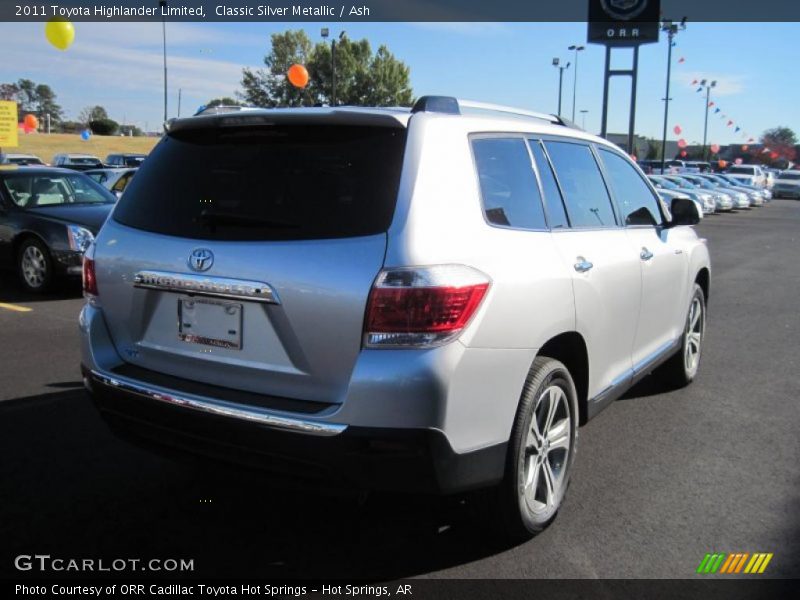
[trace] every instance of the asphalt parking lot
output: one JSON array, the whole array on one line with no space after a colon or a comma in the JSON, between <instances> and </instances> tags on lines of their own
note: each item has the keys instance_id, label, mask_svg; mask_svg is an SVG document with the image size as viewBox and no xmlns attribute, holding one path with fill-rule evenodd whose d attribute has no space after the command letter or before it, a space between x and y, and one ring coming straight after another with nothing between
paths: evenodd
<instances>
[{"instance_id":1,"label":"asphalt parking lot","mask_svg":"<svg viewBox=\"0 0 800 600\"><path fill-rule=\"evenodd\" d=\"M195 575L326 578L393 578L409 576L460 578L691 578L706 552L774 552L765 576L800 578L800 259L800 201L778 200L763 208L707 217L697 229L709 242L713 267L708 330L699 379L687 389L667 391L655 376L645 380L583 428L571 488L557 521L534 540L516 547L501 546L482 535L468 503L381 494L363 498L273 485L258 473L173 462L119 442L107 430L81 389L76 318L82 302L78 286L42 299L24 295L10 274L0 274L0 453L0 574L12 575L14 555L41 553L64 557L194 558Z\"/></svg>"}]
</instances>

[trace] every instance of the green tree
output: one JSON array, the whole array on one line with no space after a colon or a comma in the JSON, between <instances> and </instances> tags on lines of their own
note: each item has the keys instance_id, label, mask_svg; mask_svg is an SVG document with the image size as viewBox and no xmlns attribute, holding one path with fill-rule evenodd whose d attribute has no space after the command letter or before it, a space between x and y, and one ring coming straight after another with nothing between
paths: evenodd
<instances>
[{"instance_id":1,"label":"green tree","mask_svg":"<svg viewBox=\"0 0 800 600\"><path fill-rule=\"evenodd\" d=\"M82 123L87 124L95 120L109 119L109 115L104 107L97 105L93 106L88 106L81 110L78 116L78 121Z\"/></svg>"},{"instance_id":2,"label":"green tree","mask_svg":"<svg viewBox=\"0 0 800 600\"><path fill-rule=\"evenodd\" d=\"M317 104L331 104L333 95L332 60L332 47L323 41L313 45L303 30L273 34L271 52L263 58L267 69L244 69L242 83L243 91L238 95L248 104L267 107L284 106L311 106ZM344 37L336 42L336 105L373 105L377 106L410 105L414 100L409 78L410 71L407 65L400 61L383 45L373 54L369 41L365 39L354 41ZM285 74L293 63L304 64L309 71L309 83L305 89L297 89L288 82Z\"/></svg>"},{"instance_id":3,"label":"green tree","mask_svg":"<svg viewBox=\"0 0 800 600\"><path fill-rule=\"evenodd\" d=\"M766 153L761 156L762 160L767 161L774 162L781 159L790 161L794 161L796 157L796 153L795 146L798 142L796 134L790 127L780 126L765 131L762 135L761 142L765 147L770 149L770 153ZM772 159L771 155L773 152L778 154L778 159Z\"/></svg>"},{"instance_id":4,"label":"green tree","mask_svg":"<svg viewBox=\"0 0 800 600\"><path fill-rule=\"evenodd\" d=\"M35 89L35 109L41 119L44 119L46 114L50 114L51 123L55 124L61 121L63 117L63 111L60 105L56 101L56 95L48 84L38 84Z\"/></svg>"},{"instance_id":5,"label":"green tree","mask_svg":"<svg viewBox=\"0 0 800 600\"><path fill-rule=\"evenodd\" d=\"M215 98L206 103L205 106L206 108L210 108L218 106L240 106L243 104L241 102L233 98L225 96L227 97Z\"/></svg>"},{"instance_id":6,"label":"green tree","mask_svg":"<svg viewBox=\"0 0 800 600\"><path fill-rule=\"evenodd\" d=\"M16 101L19 92L19 88L16 84L12 83L0 83L0 100Z\"/></svg>"},{"instance_id":7,"label":"green tree","mask_svg":"<svg viewBox=\"0 0 800 600\"><path fill-rule=\"evenodd\" d=\"M26 79L19 79L16 85L18 89L17 98L19 112L22 113L34 112L36 109L36 84L32 80Z\"/></svg>"},{"instance_id":8,"label":"green tree","mask_svg":"<svg viewBox=\"0 0 800 600\"><path fill-rule=\"evenodd\" d=\"M115 135L119 129L119 124L114 120L107 118L103 118L101 119L93 120L89 122L89 127L92 133L99 135Z\"/></svg>"}]
</instances>

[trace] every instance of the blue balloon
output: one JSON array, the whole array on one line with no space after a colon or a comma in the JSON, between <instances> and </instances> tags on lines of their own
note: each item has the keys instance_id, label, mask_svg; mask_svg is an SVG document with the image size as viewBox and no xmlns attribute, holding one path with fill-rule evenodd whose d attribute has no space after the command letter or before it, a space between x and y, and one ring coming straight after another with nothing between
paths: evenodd
<instances>
[{"instance_id":1,"label":"blue balloon","mask_svg":"<svg viewBox=\"0 0 800 600\"><path fill-rule=\"evenodd\" d=\"M80 136L82 140L87 141L91 138L91 134L90 130L86 129L81 132Z\"/></svg>"}]
</instances>

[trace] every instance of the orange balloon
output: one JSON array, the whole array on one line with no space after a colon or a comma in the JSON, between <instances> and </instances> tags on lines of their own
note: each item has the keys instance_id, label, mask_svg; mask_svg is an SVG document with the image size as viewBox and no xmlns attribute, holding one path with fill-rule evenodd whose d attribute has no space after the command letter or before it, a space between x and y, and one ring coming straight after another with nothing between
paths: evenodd
<instances>
[{"instance_id":1,"label":"orange balloon","mask_svg":"<svg viewBox=\"0 0 800 600\"><path fill-rule=\"evenodd\" d=\"M38 120L36 116L32 114L27 114L24 118L24 126L33 130L37 129L39 124Z\"/></svg>"},{"instance_id":2,"label":"orange balloon","mask_svg":"<svg viewBox=\"0 0 800 600\"><path fill-rule=\"evenodd\" d=\"M294 64L288 69L287 76L292 85L298 88L305 88L309 81L309 75L305 66L300 64Z\"/></svg>"}]
</instances>

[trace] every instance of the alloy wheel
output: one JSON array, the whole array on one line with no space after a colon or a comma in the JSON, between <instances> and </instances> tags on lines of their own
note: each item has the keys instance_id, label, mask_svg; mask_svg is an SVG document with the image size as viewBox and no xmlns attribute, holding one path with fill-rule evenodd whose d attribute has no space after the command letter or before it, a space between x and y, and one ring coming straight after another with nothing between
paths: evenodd
<instances>
[{"instance_id":1,"label":"alloy wheel","mask_svg":"<svg viewBox=\"0 0 800 600\"><path fill-rule=\"evenodd\" d=\"M24 249L21 263L22 273L26 283L32 288L39 288L44 284L47 274L47 262L46 258L40 249L37 246L31 245Z\"/></svg>"}]
</instances>

